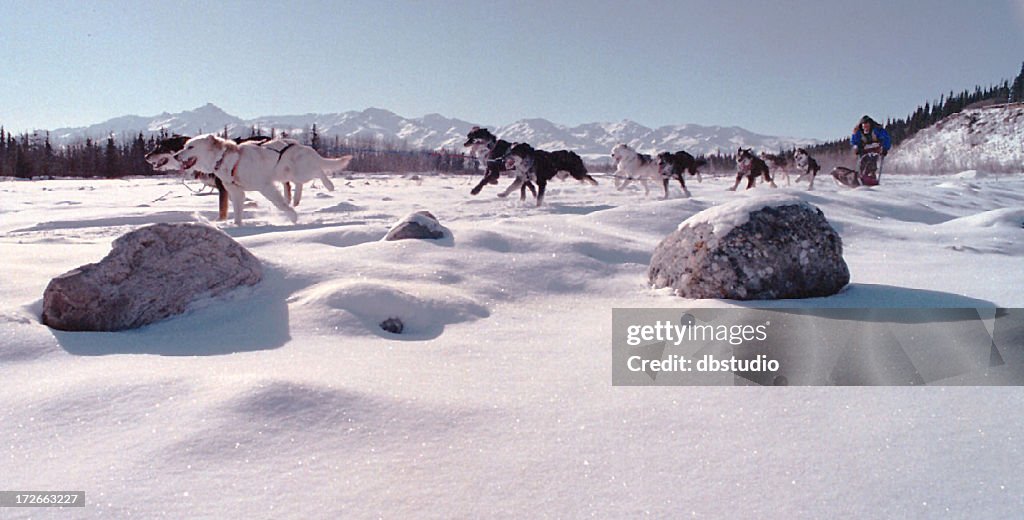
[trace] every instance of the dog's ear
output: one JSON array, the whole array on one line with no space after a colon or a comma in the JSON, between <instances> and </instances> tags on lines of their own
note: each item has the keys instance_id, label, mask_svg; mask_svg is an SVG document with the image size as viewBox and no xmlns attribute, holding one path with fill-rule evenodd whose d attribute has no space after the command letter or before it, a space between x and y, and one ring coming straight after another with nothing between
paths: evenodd
<instances>
[{"instance_id":1,"label":"dog's ear","mask_svg":"<svg viewBox=\"0 0 1024 520\"><path fill-rule=\"evenodd\" d=\"M212 147L216 150L223 150L225 147L225 141L216 137L215 135L211 134L207 137L212 143Z\"/></svg>"}]
</instances>

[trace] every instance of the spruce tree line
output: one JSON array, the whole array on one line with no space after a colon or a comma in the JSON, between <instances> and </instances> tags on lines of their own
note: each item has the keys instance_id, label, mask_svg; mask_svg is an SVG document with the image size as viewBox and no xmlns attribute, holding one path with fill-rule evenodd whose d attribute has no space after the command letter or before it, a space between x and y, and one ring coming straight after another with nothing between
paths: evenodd
<instances>
[{"instance_id":1,"label":"spruce tree line","mask_svg":"<svg viewBox=\"0 0 1024 520\"><path fill-rule=\"evenodd\" d=\"M49 132L13 135L0 125L0 177L31 178L63 177L110 178L164 174L153 170L145 161L146 152L154 149L160 140L171 135L164 130L147 138L141 132L133 136L122 135L117 139L113 134L100 142L90 138L57 147L53 146ZM355 156L348 169L359 172L413 172L435 171L456 173L477 171L477 161L453 150L432 151L411 149L405 142L397 142L377 137L327 138L321 136L315 126L306 130L298 140L317 149L324 157L335 157L347 154ZM248 137L260 134L257 128L250 128L247 136L243 135L230 137ZM229 130L225 128L217 134L228 138ZM272 136L278 136L276 129L271 129Z\"/></svg>"}]
</instances>

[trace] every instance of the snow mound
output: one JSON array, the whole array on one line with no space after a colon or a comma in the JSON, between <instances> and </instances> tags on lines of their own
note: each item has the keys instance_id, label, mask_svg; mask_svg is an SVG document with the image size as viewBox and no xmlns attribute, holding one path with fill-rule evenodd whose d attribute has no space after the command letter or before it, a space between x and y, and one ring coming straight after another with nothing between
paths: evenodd
<instances>
[{"instance_id":1,"label":"snow mound","mask_svg":"<svg viewBox=\"0 0 1024 520\"><path fill-rule=\"evenodd\" d=\"M404 285L400 288L382 283L332 281L313 286L295 299L299 305L321 306L336 316L337 311L356 317L366 329L375 334L386 334L378 327L381 322L390 318L399 318L405 327L401 336L387 335L391 337L413 339L432 339L441 335L446 325L470 321L489 316L489 312L484 306L452 289L436 285ZM331 323L335 329L351 328L351 323L343 316Z\"/></svg>"},{"instance_id":2,"label":"snow mound","mask_svg":"<svg viewBox=\"0 0 1024 520\"><path fill-rule=\"evenodd\" d=\"M310 239L313 242L339 248L343 248L379 240L380 232L356 229L358 230L348 230L332 231L320 234Z\"/></svg>"},{"instance_id":3,"label":"snow mound","mask_svg":"<svg viewBox=\"0 0 1024 520\"><path fill-rule=\"evenodd\" d=\"M957 181L949 181L936 184L936 187L944 189L964 191L974 192L978 192L982 190L982 187L978 184L959 180Z\"/></svg>"},{"instance_id":4,"label":"snow mound","mask_svg":"<svg viewBox=\"0 0 1024 520\"><path fill-rule=\"evenodd\" d=\"M797 195L782 193L767 195L754 195L735 201L708 208L694 215L681 223L676 230L699 227L702 223L712 225L712 230L715 235L722 237L726 236L732 229L747 223L752 213L765 208L795 205L801 205L813 210L813 207L806 203Z\"/></svg>"},{"instance_id":5,"label":"snow mound","mask_svg":"<svg viewBox=\"0 0 1024 520\"><path fill-rule=\"evenodd\" d=\"M334 205L316 210L315 213L344 213L364 210L366 208L347 202L341 202Z\"/></svg>"},{"instance_id":6,"label":"snow mound","mask_svg":"<svg viewBox=\"0 0 1024 520\"><path fill-rule=\"evenodd\" d=\"M228 407L232 412L243 415L250 421L269 421L277 425L283 421L304 429L313 428L329 429L360 420L366 416L374 413L375 402L357 393L338 390L317 385L297 383L289 381L262 382L229 402Z\"/></svg>"},{"instance_id":7,"label":"snow mound","mask_svg":"<svg viewBox=\"0 0 1024 520\"><path fill-rule=\"evenodd\" d=\"M956 179L973 179L984 178L990 176L986 173L975 170L966 170L959 173L953 175L952 177Z\"/></svg>"},{"instance_id":8,"label":"snow mound","mask_svg":"<svg viewBox=\"0 0 1024 520\"><path fill-rule=\"evenodd\" d=\"M1009 227L1020 228L1024 227L1024 208L1003 208L981 212L976 214L953 219L938 225L951 227L958 226L962 226L978 228L1004 227Z\"/></svg>"},{"instance_id":9,"label":"snow mound","mask_svg":"<svg viewBox=\"0 0 1024 520\"><path fill-rule=\"evenodd\" d=\"M367 454L379 450L400 450L409 443L419 446L444 440L451 430L474 427L481 415L479 411L457 406L441 407L421 403L418 399L397 398L346 388L339 388L333 383L273 378L249 383L206 411L217 419L208 422L203 416L201 428L191 429L179 439L171 438L154 454L172 465L181 463L183 455L189 458L193 468L228 465L228 472L251 472L250 479L279 470L265 464L268 459L284 456L300 460L298 471L302 469L302 461L315 466L318 455L310 456L310 451L327 458L334 449L346 454L338 463L351 462L353 454ZM332 473L347 475L348 468L333 467Z\"/></svg>"}]
</instances>

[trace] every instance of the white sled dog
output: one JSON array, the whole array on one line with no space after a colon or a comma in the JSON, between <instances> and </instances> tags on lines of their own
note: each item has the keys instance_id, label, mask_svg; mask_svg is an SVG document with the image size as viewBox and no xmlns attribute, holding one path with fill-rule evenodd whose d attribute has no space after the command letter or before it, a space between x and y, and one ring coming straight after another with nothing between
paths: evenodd
<instances>
[{"instance_id":1,"label":"white sled dog","mask_svg":"<svg viewBox=\"0 0 1024 520\"><path fill-rule=\"evenodd\" d=\"M656 182L661 180L658 162L649 155L638 153L626 144L618 144L612 149L611 154L616 166L614 176L617 189L621 191L634 180L639 180L645 189L645 196L649 195L648 181Z\"/></svg>"},{"instance_id":2,"label":"white sled dog","mask_svg":"<svg viewBox=\"0 0 1024 520\"><path fill-rule=\"evenodd\" d=\"M297 221L297 215L274 183L291 182L294 186L294 205L300 202L303 183L319 178L328 190L334 191L334 186L327 174L342 170L348 166L353 156L345 156L334 159L323 158L312 148L291 139L278 139L261 145L252 143L238 144L211 134L190 138L175 156L186 173L199 172L212 172L224 185L232 204L236 225L241 225L246 191L258 191L281 211L285 212L293 223Z\"/></svg>"}]
</instances>

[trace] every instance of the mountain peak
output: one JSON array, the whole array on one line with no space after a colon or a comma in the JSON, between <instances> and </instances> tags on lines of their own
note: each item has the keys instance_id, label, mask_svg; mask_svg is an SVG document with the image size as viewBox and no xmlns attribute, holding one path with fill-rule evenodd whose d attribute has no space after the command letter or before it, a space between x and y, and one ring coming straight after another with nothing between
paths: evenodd
<instances>
[{"instance_id":1,"label":"mountain peak","mask_svg":"<svg viewBox=\"0 0 1024 520\"><path fill-rule=\"evenodd\" d=\"M362 111L363 115L373 116L377 115L378 116L395 117L398 115L386 109L375 107L369 107Z\"/></svg>"},{"instance_id":2,"label":"mountain peak","mask_svg":"<svg viewBox=\"0 0 1024 520\"><path fill-rule=\"evenodd\" d=\"M226 112L216 105L211 102L207 102L206 104L193 110L188 112L199 114L208 115L220 115L229 116Z\"/></svg>"}]
</instances>

